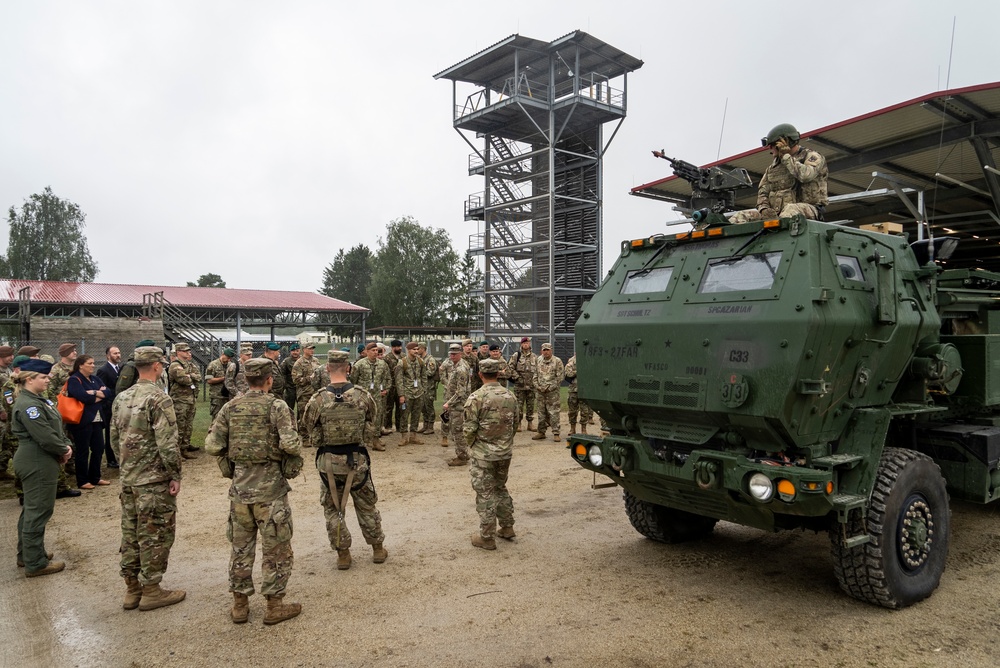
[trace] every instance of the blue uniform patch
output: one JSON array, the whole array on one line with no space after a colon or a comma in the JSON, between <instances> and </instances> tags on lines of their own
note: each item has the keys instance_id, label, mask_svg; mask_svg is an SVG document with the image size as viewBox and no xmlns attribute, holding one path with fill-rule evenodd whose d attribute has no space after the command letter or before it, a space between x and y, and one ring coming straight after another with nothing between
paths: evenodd
<instances>
[{"instance_id":1,"label":"blue uniform patch","mask_svg":"<svg viewBox=\"0 0 1000 668\"><path fill-rule=\"evenodd\" d=\"M12 404L14 400L12 391L9 390L4 392L4 396L5 400L8 405Z\"/></svg>"},{"instance_id":2,"label":"blue uniform patch","mask_svg":"<svg viewBox=\"0 0 1000 668\"><path fill-rule=\"evenodd\" d=\"M37 419L40 415L39 409L35 406L31 406L27 408L26 407L25 412L29 419L33 420Z\"/></svg>"}]
</instances>

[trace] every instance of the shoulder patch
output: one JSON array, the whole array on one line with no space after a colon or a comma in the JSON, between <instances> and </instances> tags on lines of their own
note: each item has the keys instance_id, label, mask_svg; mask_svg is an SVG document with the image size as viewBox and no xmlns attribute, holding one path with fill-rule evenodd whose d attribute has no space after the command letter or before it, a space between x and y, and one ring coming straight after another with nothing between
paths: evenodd
<instances>
[{"instance_id":1,"label":"shoulder patch","mask_svg":"<svg viewBox=\"0 0 1000 668\"><path fill-rule=\"evenodd\" d=\"M45 399L46 403L51 407L55 407L55 405L52 400L48 399Z\"/></svg>"},{"instance_id":2,"label":"shoulder patch","mask_svg":"<svg viewBox=\"0 0 1000 668\"><path fill-rule=\"evenodd\" d=\"M30 406L24 410L29 419L34 420L40 416L40 412L37 406Z\"/></svg>"}]
</instances>

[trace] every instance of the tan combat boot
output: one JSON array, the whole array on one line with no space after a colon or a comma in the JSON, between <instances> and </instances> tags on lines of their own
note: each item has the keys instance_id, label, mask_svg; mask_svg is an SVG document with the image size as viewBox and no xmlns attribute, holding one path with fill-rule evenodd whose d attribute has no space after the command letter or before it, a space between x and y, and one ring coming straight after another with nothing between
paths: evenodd
<instances>
[{"instance_id":1,"label":"tan combat boot","mask_svg":"<svg viewBox=\"0 0 1000 668\"><path fill-rule=\"evenodd\" d=\"M36 577L61 572L65 567L65 562L59 561L49 561L48 565L41 569L25 573L26 577Z\"/></svg>"},{"instance_id":2,"label":"tan combat boot","mask_svg":"<svg viewBox=\"0 0 1000 668\"><path fill-rule=\"evenodd\" d=\"M409 443L416 445L422 445L423 441L419 440L417 437L417 432L410 432L410 438Z\"/></svg>"},{"instance_id":3,"label":"tan combat boot","mask_svg":"<svg viewBox=\"0 0 1000 668\"><path fill-rule=\"evenodd\" d=\"M380 438L375 438L372 447L373 450L378 451L385 451L385 447Z\"/></svg>"},{"instance_id":4,"label":"tan combat boot","mask_svg":"<svg viewBox=\"0 0 1000 668\"><path fill-rule=\"evenodd\" d=\"M569 423L569 434L573 434L576 433L576 423Z\"/></svg>"},{"instance_id":5,"label":"tan combat boot","mask_svg":"<svg viewBox=\"0 0 1000 668\"><path fill-rule=\"evenodd\" d=\"M531 437L531 440L542 440L546 437L544 433L536 433L535 435Z\"/></svg>"},{"instance_id":6,"label":"tan combat boot","mask_svg":"<svg viewBox=\"0 0 1000 668\"><path fill-rule=\"evenodd\" d=\"M186 595L186 591L178 590L174 591L162 589L159 584L153 584L151 585L144 585L142 589L140 602L138 608L141 611L147 611L175 604L184 600Z\"/></svg>"},{"instance_id":7,"label":"tan combat boot","mask_svg":"<svg viewBox=\"0 0 1000 668\"><path fill-rule=\"evenodd\" d=\"M349 569L352 563L350 552L349 548L342 548L337 550L338 555L337 566L337 570L345 570Z\"/></svg>"},{"instance_id":8,"label":"tan combat boot","mask_svg":"<svg viewBox=\"0 0 1000 668\"><path fill-rule=\"evenodd\" d=\"M449 446L447 434L442 433L440 446L447 448Z\"/></svg>"},{"instance_id":9,"label":"tan combat boot","mask_svg":"<svg viewBox=\"0 0 1000 668\"><path fill-rule=\"evenodd\" d=\"M491 538L485 538L477 533L471 535L471 539L472 545L487 550L495 550L496 546L495 539Z\"/></svg>"},{"instance_id":10,"label":"tan combat boot","mask_svg":"<svg viewBox=\"0 0 1000 668\"><path fill-rule=\"evenodd\" d=\"M402 439L398 447L402 447L408 445L410 442L409 436L408 432L404 432L402 435Z\"/></svg>"},{"instance_id":11,"label":"tan combat boot","mask_svg":"<svg viewBox=\"0 0 1000 668\"><path fill-rule=\"evenodd\" d=\"M517 536L512 526L508 527L504 527L500 526L497 532L497 536L504 539L511 540Z\"/></svg>"},{"instance_id":12,"label":"tan combat boot","mask_svg":"<svg viewBox=\"0 0 1000 668\"><path fill-rule=\"evenodd\" d=\"M534 429L533 422L530 418L527 422L527 431L533 431Z\"/></svg>"},{"instance_id":13,"label":"tan combat boot","mask_svg":"<svg viewBox=\"0 0 1000 668\"><path fill-rule=\"evenodd\" d=\"M588 435L587 428L587 424L585 423L581 423L581 428L580 433L584 435Z\"/></svg>"},{"instance_id":14,"label":"tan combat boot","mask_svg":"<svg viewBox=\"0 0 1000 668\"><path fill-rule=\"evenodd\" d=\"M248 596L244 594L233 592L234 603L231 609L231 616L233 623L238 624L247 623L249 614L249 605Z\"/></svg>"},{"instance_id":15,"label":"tan combat boot","mask_svg":"<svg viewBox=\"0 0 1000 668\"><path fill-rule=\"evenodd\" d=\"M558 433L554 433L553 436L553 441L556 442L560 442L560 436Z\"/></svg>"},{"instance_id":16,"label":"tan combat boot","mask_svg":"<svg viewBox=\"0 0 1000 668\"><path fill-rule=\"evenodd\" d=\"M387 560L388 556L387 550L383 547L382 543L377 543L372 545L373 551L373 563L379 564L383 563Z\"/></svg>"},{"instance_id":17,"label":"tan combat boot","mask_svg":"<svg viewBox=\"0 0 1000 668\"><path fill-rule=\"evenodd\" d=\"M17 568L22 568L26 566L21 558L17 558L16 562ZM53 559L54 555L52 552L46 552L46 558L50 561Z\"/></svg>"},{"instance_id":18,"label":"tan combat boot","mask_svg":"<svg viewBox=\"0 0 1000 668\"><path fill-rule=\"evenodd\" d=\"M123 610L132 610L138 608L142 594L142 587L139 583L137 578L133 577L126 577L125 580L127 586L127 590L123 599Z\"/></svg>"},{"instance_id":19,"label":"tan combat boot","mask_svg":"<svg viewBox=\"0 0 1000 668\"><path fill-rule=\"evenodd\" d=\"M467 466L469 463L469 459L456 456L456 457L447 461L448 466L450 467Z\"/></svg>"},{"instance_id":20,"label":"tan combat boot","mask_svg":"<svg viewBox=\"0 0 1000 668\"><path fill-rule=\"evenodd\" d=\"M286 604L282 602L282 597L272 596L267 596L267 611L263 621L264 625L272 625L295 617L301 613L301 604L294 602Z\"/></svg>"}]
</instances>

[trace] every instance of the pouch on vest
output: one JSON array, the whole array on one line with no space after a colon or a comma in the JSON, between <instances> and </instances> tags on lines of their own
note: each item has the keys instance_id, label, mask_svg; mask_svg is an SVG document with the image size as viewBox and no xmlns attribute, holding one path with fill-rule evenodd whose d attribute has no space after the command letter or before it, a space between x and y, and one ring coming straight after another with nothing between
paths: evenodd
<instances>
[{"instance_id":1,"label":"pouch on vest","mask_svg":"<svg viewBox=\"0 0 1000 668\"><path fill-rule=\"evenodd\" d=\"M269 419L272 403L277 399L268 394L265 401L242 401L232 407L230 414L229 447L229 459L236 463L257 464L271 460L280 461L280 454L272 444L277 442L278 436Z\"/></svg>"},{"instance_id":2,"label":"pouch on vest","mask_svg":"<svg viewBox=\"0 0 1000 668\"><path fill-rule=\"evenodd\" d=\"M344 396L353 386L349 383L339 388L329 386L324 390L332 395L333 401L324 401L320 417L320 421L323 432L323 443L313 445L335 445L358 444L363 442L365 419L365 411L360 407L352 403Z\"/></svg>"}]
</instances>

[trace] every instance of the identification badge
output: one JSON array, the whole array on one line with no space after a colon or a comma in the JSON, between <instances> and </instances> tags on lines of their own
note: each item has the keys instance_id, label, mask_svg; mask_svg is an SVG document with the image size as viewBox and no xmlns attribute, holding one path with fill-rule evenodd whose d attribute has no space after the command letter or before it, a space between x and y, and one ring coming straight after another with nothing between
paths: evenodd
<instances>
[{"instance_id":1,"label":"identification badge","mask_svg":"<svg viewBox=\"0 0 1000 668\"><path fill-rule=\"evenodd\" d=\"M415 387L415 388L419 386L418 381L419 380L414 379L413 383L413 387Z\"/></svg>"},{"instance_id":2,"label":"identification badge","mask_svg":"<svg viewBox=\"0 0 1000 668\"><path fill-rule=\"evenodd\" d=\"M374 382L371 382L370 385L370 389L374 389Z\"/></svg>"}]
</instances>

